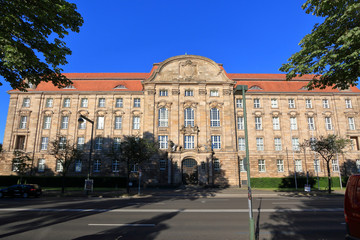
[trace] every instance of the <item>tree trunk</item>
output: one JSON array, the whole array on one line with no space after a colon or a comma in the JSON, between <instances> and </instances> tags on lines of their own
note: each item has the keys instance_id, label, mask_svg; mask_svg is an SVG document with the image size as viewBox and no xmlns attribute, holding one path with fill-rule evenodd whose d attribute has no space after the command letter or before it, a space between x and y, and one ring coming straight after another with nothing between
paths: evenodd
<instances>
[{"instance_id":1,"label":"tree trunk","mask_svg":"<svg viewBox=\"0 0 360 240\"><path fill-rule=\"evenodd\" d=\"M129 182L130 178L130 170L129 161L127 161L127 169L126 173L127 171L126 186L127 194L130 194L130 185L129 187L130 180Z\"/></svg>"},{"instance_id":2,"label":"tree trunk","mask_svg":"<svg viewBox=\"0 0 360 240\"><path fill-rule=\"evenodd\" d=\"M331 194L331 180L330 165L330 160L329 160L325 162L327 163L328 180L328 193Z\"/></svg>"},{"instance_id":3,"label":"tree trunk","mask_svg":"<svg viewBox=\"0 0 360 240\"><path fill-rule=\"evenodd\" d=\"M62 185L61 194L63 195L65 191L65 175L62 175Z\"/></svg>"}]
</instances>

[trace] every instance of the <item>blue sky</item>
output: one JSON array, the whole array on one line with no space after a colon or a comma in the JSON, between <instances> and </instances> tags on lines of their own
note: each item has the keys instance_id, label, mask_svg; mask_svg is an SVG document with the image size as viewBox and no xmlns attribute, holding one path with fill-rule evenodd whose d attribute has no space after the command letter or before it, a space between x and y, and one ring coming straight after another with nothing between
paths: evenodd
<instances>
[{"instance_id":1,"label":"blue sky","mask_svg":"<svg viewBox=\"0 0 360 240\"><path fill-rule=\"evenodd\" d=\"M313 25L323 19L305 13L300 7L306 0L299 1L279 0L274 1L262 0L253 1L235 0L220 1L216 0L185 0L181 1L157 0L150 1L142 0L108 0L104 1L88 0L73 0L84 19L84 24L79 33L72 33L64 39L73 53L68 58L68 64L63 66L64 72L150 72L153 63L160 62L170 57L185 54L201 55L223 64L226 71L230 73L280 73L278 69L294 53L299 50L298 44L305 35L311 32ZM1 112L0 119L0 143L3 139L9 102L9 93L10 87L0 76L0 81L5 84L0 87Z\"/></svg>"}]
</instances>

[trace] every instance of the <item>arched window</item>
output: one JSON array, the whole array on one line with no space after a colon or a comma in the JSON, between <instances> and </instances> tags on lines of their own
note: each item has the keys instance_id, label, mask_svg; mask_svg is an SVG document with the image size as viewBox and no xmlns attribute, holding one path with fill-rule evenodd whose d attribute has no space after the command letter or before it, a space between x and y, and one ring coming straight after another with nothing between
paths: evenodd
<instances>
[{"instance_id":1,"label":"arched window","mask_svg":"<svg viewBox=\"0 0 360 240\"><path fill-rule=\"evenodd\" d=\"M212 108L210 111L210 126L213 127L220 127L220 113L219 109L215 108Z\"/></svg>"},{"instance_id":2,"label":"arched window","mask_svg":"<svg viewBox=\"0 0 360 240\"><path fill-rule=\"evenodd\" d=\"M186 108L184 111L184 125L185 127L189 126L194 127L194 110L191 108Z\"/></svg>"},{"instance_id":3,"label":"arched window","mask_svg":"<svg viewBox=\"0 0 360 240\"><path fill-rule=\"evenodd\" d=\"M166 108L160 108L159 111L159 118L158 116L159 123L159 127L168 127L168 109Z\"/></svg>"}]
</instances>

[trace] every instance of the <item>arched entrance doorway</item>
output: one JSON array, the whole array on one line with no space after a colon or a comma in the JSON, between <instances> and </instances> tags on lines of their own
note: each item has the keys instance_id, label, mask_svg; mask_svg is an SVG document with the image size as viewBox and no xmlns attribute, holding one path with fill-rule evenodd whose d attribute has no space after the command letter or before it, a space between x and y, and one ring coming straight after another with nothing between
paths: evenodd
<instances>
[{"instance_id":1,"label":"arched entrance doorway","mask_svg":"<svg viewBox=\"0 0 360 240\"><path fill-rule=\"evenodd\" d=\"M198 168L197 163L194 159L188 158L187 158L182 161L182 180L183 184L187 185L190 184L198 184Z\"/></svg>"}]
</instances>

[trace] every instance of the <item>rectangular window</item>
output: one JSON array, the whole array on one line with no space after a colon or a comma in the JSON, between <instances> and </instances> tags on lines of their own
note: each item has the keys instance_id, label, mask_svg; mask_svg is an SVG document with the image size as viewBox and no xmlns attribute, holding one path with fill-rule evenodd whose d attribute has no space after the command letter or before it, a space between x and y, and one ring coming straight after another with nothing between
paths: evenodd
<instances>
[{"instance_id":1,"label":"rectangular window","mask_svg":"<svg viewBox=\"0 0 360 240\"><path fill-rule=\"evenodd\" d=\"M284 172L284 161L282 159L278 159L277 162L277 171L280 172Z\"/></svg>"},{"instance_id":2,"label":"rectangular window","mask_svg":"<svg viewBox=\"0 0 360 240\"><path fill-rule=\"evenodd\" d=\"M39 159L38 162L38 172L44 172L45 170L45 159Z\"/></svg>"},{"instance_id":3,"label":"rectangular window","mask_svg":"<svg viewBox=\"0 0 360 240\"><path fill-rule=\"evenodd\" d=\"M300 151L299 139L297 138L292 138L292 147L293 151Z\"/></svg>"},{"instance_id":4,"label":"rectangular window","mask_svg":"<svg viewBox=\"0 0 360 240\"><path fill-rule=\"evenodd\" d=\"M68 116L62 116L61 123L61 129L67 129L68 128L69 118Z\"/></svg>"},{"instance_id":5,"label":"rectangular window","mask_svg":"<svg viewBox=\"0 0 360 240\"><path fill-rule=\"evenodd\" d=\"M332 130L333 129L332 124L331 118L329 117L325 117L325 124L326 130Z\"/></svg>"},{"instance_id":6,"label":"rectangular window","mask_svg":"<svg viewBox=\"0 0 360 240\"><path fill-rule=\"evenodd\" d=\"M279 117L273 117L273 130L280 130L280 126Z\"/></svg>"},{"instance_id":7,"label":"rectangular window","mask_svg":"<svg viewBox=\"0 0 360 240\"><path fill-rule=\"evenodd\" d=\"M66 137L60 137L59 140L59 149L64 150L65 149L67 144L67 140Z\"/></svg>"},{"instance_id":8,"label":"rectangular window","mask_svg":"<svg viewBox=\"0 0 360 240\"><path fill-rule=\"evenodd\" d=\"M46 101L46 107L48 108L52 108L53 106L53 99L51 98L47 98Z\"/></svg>"},{"instance_id":9,"label":"rectangular window","mask_svg":"<svg viewBox=\"0 0 360 240\"><path fill-rule=\"evenodd\" d=\"M219 94L218 90L210 90L210 96L213 97L218 97L219 95Z\"/></svg>"},{"instance_id":10,"label":"rectangular window","mask_svg":"<svg viewBox=\"0 0 360 240\"><path fill-rule=\"evenodd\" d=\"M103 140L103 138L102 137L98 137L96 138L95 139L95 150L102 150Z\"/></svg>"},{"instance_id":11,"label":"rectangular window","mask_svg":"<svg viewBox=\"0 0 360 240\"><path fill-rule=\"evenodd\" d=\"M254 106L254 108L260 108L260 99L256 98L253 100Z\"/></svg>"},{"instance_id":12,"label":"rectangular window","mask_svg":"<svg viewBox=\"0 0 360 240\"><path fill-rule=\"evenodd\" d=\"M244 117L237 117L237 120L238 130L244 130Z\"/></svg>"},{"instance_id":13,"label":"rectangular window","mask_svg":"<svg viewBox=\"0 0 360 240\"><path fill-rule=\"evenodd\" d=\"M83 150L84 149L85 139L84 137L78 137L77 140L77 149L79 150Z\"/></svg>"},{"instance_id":14,"label":"rectangular window","mask_svg":"<svg viewBox=\"0 0 360 240\"><path fill-rule=\"evenodd\" d=\"M246 150L245 139L246 138L241 137L239 138L238 139L238 145L239 151L245 151Z\"/></svg>"},{"instance_id":15,"label":"rectangular window","mask_svg":"<svg viewBox=\"0 0 360 240\"><path fill-rule=\"evenodd\" d=\"M88 106L88 99L86 98L81 98L81 108L87 108Z\"/></svg>"},{"instance_id":16,"label":"rectangular window","mask_svg":"<svg viewBox=\"0 0 360 240\"><path fill-rule=\"evenodd\" d=\"M274 138L275 147L275 151L281 151L282 149L282 147L281 138Z\"/></svg>"},{"instance_id":17,"label":"rectangular window","mask_svg":"<svg viewBox=\"0 0 360 240\"><path fill-rule=\"evenodd\" d=\"M168 96L168 91L166 90L160 90L159 92L159 96Z\"/></svg>"},{"instance_id":18,"label":"rectangular window","mask_svg":"<svg viewBox=\"0 0 360 240\"><path fill-rule=\"evenodd\" d=\"M44 116L43 129L50 129L51 125L51 116Z\"/></svg>"},{"instance_id":19,"label":"rectangular window","mask_svg":"<svg viewBox=\"0 0 360 240\"><path fill-rule=\"evenodd\" d=\"M354 117L350 117L348 118L349 126L350 131L351 130L355 130L356 129L355 124L355 122Z\"/></svg>"},{"instance_id":20,"label":"rectangular window","mask_svg":"<svg viewBox=\"0 0 360 240\"><path fill-rule=\"evenodd\" d=\"M332 163L332 171L335 172L339 172L339 169L338 160L335 159L335 161L333 158Z\"/></svg>"},{"instance_id":21,"label":"rectangular window","mask_svg":"<svg viewBox=\"0 0 360 240\"><path fill-rule=\"evenodd\" d=\"M24 98L23 101L22 107L30 107L30 98Z\"/></svg>"},{"instance_id":22,"label":"rectangular window","mask_svg":"<svg viewBox=\"0 0 360 240\"><path fill-rule=\"evenodd\" d=\"M278 108L278 100L276 99L271 99L271 108Z\"/></svg>"},{"instance_id":23,"label":"rectangular window","mask_svg":"<svg viewBox=\"0 0 360 240\"><path fill-rule=\"evenodd\" d=\"M194 136L190 135L192 136L184 136L184 148L187 149L194 149Z\"/></svg>"},{"instance_id":24,"label":"rectangular window","mask_svg":"<svg viewBox=\"0 0 360 240\"><path fill-rule=\"evenodd\" d=\"M167 149L168 147L168 136L166 135L160 135L158 136L159 144L159 148L162 149Z\"/></svg>"},{"instance_id":25,"label":"rectangular window","mask_svg":"<svg viewBox=\"0 0 360 240\"><path fill-rule=\"evenodd\" d=\"M293 99L288 99L289 108L295 108L295 100Z\"/></svg>"},{"instance_id":26,"label":"rectangular window","mask_svg":"<svg viewBox=\"0 0 360 240\"><path fill-rule=\"evenodd\" d=\"M211 136L212 145L212 149L221 149L221 136Z\"/></svg>"},{"instance_id":27,"label":"rectangular window","mask_svg":"<svg viewBox=\"0 0 360 240\"><path fill-rule=\"evenodd\" d=\"M82 161L80 159L76 159L78 160L75 160L75 172L79 173L80 172L82 171Z\"/></svg>"},{"instance_id":28,"label":"rectangular window","mask_svg":"<svg viewBox=\"0 0 360 240\"><path fill-rule=\"evenodd\" d=\"M101 160L99 159L95 159L97 160L94 160L93 168L93 172L100 172L101 166Z\"/></svg>"},{"instance_id":29,"label":"rectangular window","mask_svg":"<svg viewBox=\"0 0 360 240\"><path fill-rule=\"evenodd\" d=\"M309 130L315 130L315 125L314 118L312 117L308 117L308 126Z\"/></svg>"},{"instance_id":30,"label":"rectangular window","mask_svg":"<svg viewBox=\"0 0 360 240\"><path fill-rule=\"evenodd\" d=\"M67 107L66 108L70 107L70 98L64 98L63 103L63 107Z\"/></svg>"},{"instance_id":31,"label":"rectangular window","mask_svg":"<svg viewBox=\"0 0 360 240\"><path fill-rule=\"evenodd\" d=\"M262 118L260 117L255 117L255 129L258 130L262 130Z\"/></svg>"},{"instance_id":32,"label":"rectangular window","mask_svg":"<svg viewBox=\"0 0 360 240\"><path fill-rule=\"evenodd\" d=\"M239 167L241 172L246 172L246 169L244 164L244 160L239 160Z\"/></svg>"},{"instance_id":33,"label":"rectangular window","mask_svg":"<svg viewBox=\"0 0 360 240\"><path fill-rule=\"evenodd\" d=\"M113 146L114 150L119 150L120 149L121 139L120 137L115 137L113 140Z\"/></svg>"},{"instance_id":34,"label":"rectangular window","mask_svg":"<svg viewBox=\"0 0 360 240\"><path fill-rule=\"evenodd\" d=\"M184 111L184 125L185 127L189 126L194 127L194 110L191 108L186 108Z\"/></svg>"},{"instance_id":35,"label":"rectangular window","mask_svg":"<svg viewBox=\"0 0 360 240\"><path fill-rule=\"evenodd\" d=\"M159 115L158 117L159 127L168 127L168 109L164 107L163 107L159 109Z\"/></svg>"},{"instance_id":36,"label":"rectangular window","mask_svg":"<svg viewBox=\"0 0 360 240\"><path fill-rule=\"evenodd\" d=\"M218 159L214 159L214 171L218 172L219 170L220 172L220 160Z\"/></svg>"},{"instance_id":37,"label":"rectangular window","mask_svg":"<svg viewBox=\"0 0 360 240\"><path fill-rule=\"evenodd\" d=\"M236 108L243 108L243 99L237 98L236 101Z\"/></svg>"},{"instance_id":38,"label":"rectangular window","mask_svg":"<svg viewBox=\"0 0 360 240\"><path fill-rule=\"evenodd\" d=\"M302 161L300 160L295 160L295 171L298 172L302 172Z\"/></svg>"},{"instance_id":39,"label":"rectangular window","mask_svg":"<svg viewBox=\"0 0 360 240\"><path fill-rule=\"evenodd\" d=\"M212 108L210 111L210 126L213 127L220 127L220 113L219 109L215 108Z\"/></svg>"},{"instance_id":40,"label":"rectangular window","mask_svg":"<svg viewBox=\"0 0 360 240\"><path fill-rule=\"evenodd\" d=\"M133 119L133 129L136 130L140 129L140 117L138 116L134 116Z\"/></svg>"},{"instance_id":41,"label":"rectangular window","mask_svg":"<svg viewBox=\"0 0 360 240\"><path fill-rule=\"evenodd\" d=\"M312 108L312 103L311 99L306 99L306 108Z\"/></svg>"},{"instance_id":42,"label":"rectangular window","mask_svg":"<svg viewBox=\"0 0 360 240\"><path fill-rule=\"evenodd\" d=\"M78 123L79 124L78 127L80 129L86 129L86 119L82 118L84 120Z\"/></svg>"},{"instance_id":43,"label":"rectangular window","mask_svg":"<svg viewBox=\"0 0 360 240\"><path fill-rule=\"evenodd\" d=\"M123 106L123 99L121 98L116 98L115 105L116 108L122 108Z\"/></svg>"},{"instance_id":44,"label":"rectangular window","mask_svg":"<svg viewBox=\"0 0 360 240\"><path fill-rule=\"evenodd\" d=\"M98 107L105 107L105 98L99 98L98 103Z\"/></svg>"},{"instance_id":45,"label":"rectangular window","mask_svg":"<svg viewBox=\"0 0 360 240\"><path fill-rule=\"evenodd\" d=\"M97 129L104 129L104 116L98 116L97 119Z\"/></svg>"},{"instance_id":46,"label":"rectangular window","mask_svg":"<svg viewBox=\"0 0 360 240\"><path fill-rule=\"evenodd\" d=\"M20 117L20 121L19 128L22 129L26 129L27 127L27 116L22 116Z\"/></svg>"},{"instance_id":47,"label":"rectangular window","mask_svg":"<svg viewBox=\"0 0 360 240\"><path fill-rule=\"evenodd\" d=\"M39 150L47 150L48 149L48 145L49 139L48 137L42 137L41 140L41 149Z\"/></svg>"},{"instance_id":48,"label":"rectangular window","mask_svg":"<svg viewBox=\"0 0 360 240\"><path fill-rule=\"evenodd\" d=\"M63 172L63 165L61 161L59 160L57 160L56 163L56 171L59 172Z\"/></svg>"},{"instance_id":49,"label":"rectangular window","mask_svg":"<svg viewBox=\"0 0 360 240\"><path fill-rule=\"evenodd\" d=\"M258 166L259 172L265 172L266 170L265 164L265 160L261 159L262 160L258 160Z\"/></svg>"},{"instance_id":50,"label":"rectangular window","mask_svg":"<svg viewBox=\"0 0 360 240\"><path fill-rule=\"evenodd\" d=\"M352 136L350 137L351 145L352 150L356 150L357 152L359 150L359 146L358 137L354 136Z\"/></svg>"},{"instance_id":51,"label":"rectangular window","mask_svg":"<svg viewBox=\"0 0 360 240\"><path fill-rule=\"evenodd\" d=\"M256 138L257 150L259 151L263 151L264 149L264 143L263 138Z\"/></svg>"},{"instance_id":52,"label":"rectangular window","mask_svg":"<svg viewBox=\"0 0 360 240\"><path fill-rule=\"evenodd\" d=\"M115 116L115 129L117 129L117 130L122 128L122 116Z\"/></svg>"},{"instance_id":53,"label":"rectangular window","mask_svg":"<svg viewBox=\"0 0 360 240\"><path fill-rule=\"evenodd\" d=\"M296 117L291 117L290 120L290 129L293 130L297 130L297 121Z\"/></svg>"},{"instance_id":54,"label":"rectangular window","mask_svg":"<svg viewBox=\"0 0 360 240\"><path fill-rule=\"evenodd\" d=\"M345 102L346 108L352 108L352 104L351 99L345 99Z\"/></svg>"},{"instance_id":55,"label":"rectangular window","mask_svg":"<svg viewBox=\"0 0 360 240\"><path fill-rule=\"evenodd\" d=\"M19 135L21 136L17 136L16 139L15 149L19 150L23 150L25 146L25 136Z\"/></svg>"},{"instance_id":56,"label":"rectangular window","mask_svg":"<svg viewBox=\"0 0 360 240\"><path fill-rule=\"evenodd\" d=\"M322 100L323 106L323 108L329 108L329 103L328 99L324 99Z\"/></svg>"},{"instance_id":57,"label":"rectangular window","mask_svg":"<svg viewBox=\"0 0 360 240\"><path fill-rule=\"evenodd\" d=\"M140 98L134 98L134 105L132 106L136 107L140 107Z\"/></svg>"},{"instance_id":58,"label":"rectangular window","mask_svg":"<svg viewBox=\"0 0 360 240\"><path fill-rule=\"evenodd\" d=\"M193 91L194 90L185 90L185 96L194 96Z\"/></svg>"},{"instance_id":59,"label":"rectangular window","mask_svg":"<svg viewBox=\"0 0 360 240\"><path fill-rule=\"evenodd\" d=\"M119 172L120 170L120 161L115 159L112 161L112 172Z\"/></svg>"},{"instance_id":60,"label":"rectangular window","mask_svg":"<svg viewBox=\"0 0 360 240\"><path fill-rule=\"evenodd\" d=\"M314 159L314 171L317 172L321 172L320 165L320 160L318 159Z\"/></svg>"},{"instance_id":61,"label":"rectangular window","mask_svg":"<svg viewBox=\"0 0 360 240\"><path fill-rule=\"evenodd\" d=\"M161 159L163 160L159 160L159 170L162 171L166 170L166 160Z\"/></svg>"}]
</instances>

